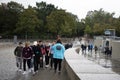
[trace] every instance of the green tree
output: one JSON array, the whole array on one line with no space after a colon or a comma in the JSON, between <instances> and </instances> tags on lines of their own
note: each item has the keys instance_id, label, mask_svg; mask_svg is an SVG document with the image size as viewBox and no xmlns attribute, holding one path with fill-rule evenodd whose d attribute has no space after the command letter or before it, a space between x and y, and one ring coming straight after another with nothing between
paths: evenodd
<instances>
[{"instance_id":1,"label":"green tree","mask_svg":"<svg viewBox=\"0 0 120 80\"><path fill-rule=\"evenodd\" d=\"M92 36L92 30L90 26L89 25L85 27L84 33L88 35L88 36Z\"/></svg>"},{"instance_id":2,"label":"green tree","mask_svg":"<svg viewBox=\"0 0 120 80\"><path fill-rule=\"evenodd\" d=\"M77 34L78 38L79 36L83 36L84 35L85 25L84 21L81 20L81 22L77 22Z\"/></svg>"},{"instance_id":3,"label":"green tree","mask_svg":"<svg viewBox=\"0 0 120 80\"><path fill-rule=\"evenodd\" d=\"M120 36L120 17L118 18L114 18L114 20L112 22L112 28L115 29L116 33L116 36Z\"/></svg>"},{"instance_id":4,"label":"green tree","mask_svg":"<svg viewBox=\"0 0 120 80\"><path fill-rule=\"evenodd\" d=\"M76 32L76 25L77 23L76 16L70 13L68 13L63 10L55 10L57 11L53 11L48 17L47 15L47 26L46 26L48 29L52 34L56 34L57 35L58 34L63 35L70 36L74 33Z\"/></svg>"},{"instance_id":5,"label":"green tree","mask_svg":"<svg viewBox=\"0 0 120 80\"><path fill-rule=\"evenodd\" d=\"M0 18L1 16L0 21L0 29L1 27L0 32L3 36L8 35L13 35L14 33L13 34L13 29L17 28L16 27L16 24L18 20L19 15L24 8L21 4L11 1L11 2L6 3L8 4L2 3L2 5L0 7Z\"/></svg>"},{"instance_id":6,"label":"green tree","mask_svg":"<svg viewBox=\"0 0 120 80\"><path fill-rule=\"evenodd\" d=\"M42 20L43 23L40 28L39 31L41 34L46 35L47 32L49 32L45 27L47 23L46 18L46 17L50 15L52 11L56 10L58 8L55 8L55 6L51 4L46 4L48 3L41 1L43 2L38 3L40 2L36 2L36 8L35 8L38 14L37 13L38 19Z\"/></svg>"},{"instance_id":7,"label":"green tree","mask_svg":"<svg viewBox=\"0 0 120 80\"><path fill-rule=\"evenodd\" d=\"M102 35L103 34L105 29L107 28L110 29L114 29L113 23L112 23L114 19L113 17L115 13L113 13L105 12L104 10L100 9L101 10L96 11L98 10L90 11L88 12L86 17L84 21L85 21L85 25L89 25L93 31L94 33L94 35Z\"/></svg>"},{"instance_id":8,"label":"green tree","mask_svg":"<svg viewBox=\"0 0 120 80\"><path fill-rule=\"evenodd\" d=\"M21 13L24 9L24 7L22 6L23 5L16 2L12 1L10 2L8 2L7 6L9 9L9 10L17 13Z\"/></svg>"},{"instance_id":9,"label":"green tree","mask_svg":"<svg viewBox=\"0 0 120 80\"><path fill-rule=\"evenodd\" d=\"M40 26L40 25L42 22L38 19L36 15L37 15L37 13L33 8L29 6L29 8L24 10L20 15L17 25L16 24L17 28L15 30L16 34L21 35L25 35L25 34L33 36L31 35L37 35L38 31L37 33L38 30L37 30Z\"/></svg>"}]
</instances>

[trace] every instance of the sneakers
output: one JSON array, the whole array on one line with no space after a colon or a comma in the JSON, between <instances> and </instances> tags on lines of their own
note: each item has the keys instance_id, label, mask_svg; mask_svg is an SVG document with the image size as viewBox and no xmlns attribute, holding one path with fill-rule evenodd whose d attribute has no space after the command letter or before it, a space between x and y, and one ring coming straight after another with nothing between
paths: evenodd
<instances>
[{"instance_id":1,"label":"sneakers","mask_svg":"<svg viewBox=\"0 0 120 80\"><path fill-rule=\"evenodd\" d=\"M44 66L47 68L50 66L48 65Z\"/></svg>"},{"instance_id":2,"label":"sneakers","mask_svg":"<svg viewBox=\"0 0 120 80\"><path fill-rule=\"evenodd\" d=\"M61 71L58 71L58 74L61 74Z\"/></svg>"},{"instance_id":3,"label":"sneakers","mask_svg":"<svg viewBox=\"0 0 120 80\"><path fill-rule=\"evenodd\" d=\"M38 73L38 70L35 72Z\"/></svg>"},{"instance_id":4,"label":"sneakers","mask_svg":"<svg viewBox=\"0 0 120 80\"><path fill-rule=\"evenodd\" d=\"M25 71L24 70L23 75L28 73Z\"/></svg>"},{"instance_id":5,"label":"sneakers","mask_svg":"<svg viewBox=\"0 0 120 80\"><path fill-rule=\"evenodd\" d=\"M29 73L32 72L32 69L29 69L28 71Z\"/></svg>"},{"instance_id":6,"label":"sneakers","mask_svg":"<svg viewBox=\"0 0 120 80\"><path fill-rule=\"evenodd\" d=\"M37 74L35 73L37 72L33 72L33 75Z\"/></svg>"},{"instance_id":7,"label":"sneakers","mask_svg":"<svg viewBox=\"0 0 120 80\"><path fill-rule=\"evenodd\" d=\"M17 69L18 72L21 72L23 70L21 69Z\"/></svg>"},{"instance_id":8,"label":"sneakers","mask_svg":"<svg viewBox=\"0 0 120 80\"><path fill-rule=\"evenodd\" d=\"M21 72L22 70L23 69L19 69L17 70Z\"/></svg>"},{"instance_id":9,"label":"sneakers","mask_svg":"<svg viewBox=\"0 0 120 80\"><path fill-rule=\"evenodd\" d=\"M33 71L33 75L36 75L34 74L38 73L38 69L37 71Z\"/></svg>"}]
</instances>

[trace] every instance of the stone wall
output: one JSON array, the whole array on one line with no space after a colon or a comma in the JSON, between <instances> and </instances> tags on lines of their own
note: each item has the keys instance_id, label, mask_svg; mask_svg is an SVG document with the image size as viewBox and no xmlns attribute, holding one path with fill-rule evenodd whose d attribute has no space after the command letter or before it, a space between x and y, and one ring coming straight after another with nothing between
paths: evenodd
<instances>
[{"instance_id":1,"label":"stone wall","mask_svg":"<svg viewBox=\"0 0 120 80\"><path fill-rule=\"evenodd\" d=\"M120 60L120 41L112 41L112 58L116 60Z\"/></svg>"}]
</instances>

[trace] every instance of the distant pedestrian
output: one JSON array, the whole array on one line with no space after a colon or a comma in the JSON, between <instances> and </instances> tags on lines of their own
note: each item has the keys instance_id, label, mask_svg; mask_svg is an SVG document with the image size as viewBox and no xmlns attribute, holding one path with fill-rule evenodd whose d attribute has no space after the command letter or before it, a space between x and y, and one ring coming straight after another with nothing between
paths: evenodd
<instances>
[{"instance_id":1,"label":"distant pedestrian","mask_svg":"<svg viewBox=\"0 0 120 80\"><path fill-rule=\"evenodd\" d=\"M95 45L94 50L95 50L95 54L97 54L98 47Z\"/></svg>"},{"instance_id":2,"label":"distant pedestrian","mask_svg":"<svg viewBox=\"0 0 120 80\"><path fill-rule=\"evenodd\" d=\"M87 45L84 45L84 55L86 55L86 53Z\"/></svg>"},{"instance_id":3,"label":"distant pedestrian","mask_svg":"<svg viewBox=\"0 0 120 80\"><path fill-rule=\"evenodd\" d=\"M67 50L69 48L69 44L67 44L69 43L65 44L65 49Z\"/></svg>"},{"instance_id":4,"label":"distant pedestrian","mask_svg":"<svg viewBox=\"0 0 120 80\"><path fill-rule=\"evenodd\" d=\"M100 45L99 48L99 53L102 53L102 45Z\"/></svg>"},{"instance_id":5,"label":"distant pedestrian","mask_svg":"<svg viewBox=\"0 0 120 80\"><path fill-rule=\"evenodd\" d=\"M93 44L90 44L90 48L91 54L93 49Z\"/></svg>"},{"instance_id":6,"label":"distant pedestrian","mask_svg":"<svg viewBox=\"0 0 120 80\"><path fill-rule=\"evenodd\" d=\"M53 46L54 54L53 53L54 63L54 67L55 73L57 71L57 67L58 67L58 71L61 72L61 65L62 61L64 58L65 47L63 46L61 40L57 40L56 44Z\"/></svg>"},{"instance_id":7,"label":"distant pedestrian","mask_svg":"<svg viewBox=\"0 0 120 80\"><path fill-rule=\"evenodd\" d=\"M24 70L23 74L26 74L26 62L27 64L29 72L31 71L31 60L33 53L32 49L29 45L31 44L28 42L25 43L25 47L24 47L22 52L23 62L23 70Z\"/></svg>"},{"instance_id":8,"label":"distant pedestrian","mask_svg":"<svg viewBox=\"0 0 120 80\"><path fill-rule=\"evenodd\" d=\"M110 54L109 52L111 58L112 54L112 45L110 48Z\"/></svg>"},{"instance_id":9,"label":"distant pedestrian","mask_svg":"<svg viewBox=\"0 0 120 80\"><path fill-rule=\"evenodd\" d=\"M109 46L106 46L105 49L105 55L108 56L109 54Z\"/></svg>"},{"instance_id":10,"label":"distant pedestrian","mask_svg":"<svg viewBox=\"0 0 120 80\"><path fill-rule=\"evenodd\" d=\"M88 53L90 50L90 44L88 44Z\"/></svg>"},{"instance_id":11,"label":"distant pedestrian","mask_svg":"<svg viewBox=\"0 0 120 80\"><path fill-rule=\"evenodd\" d=\"M19 45L15 48L14 53L14 54L16 57L16 66L18 67L18 71L22 71L22 51L23 49L22 42L19 42Z\"/></svg>"},{"instance_id":12,"label":"distant pedestrian","mask_svg":"<svg viewBox=\"0 0 120 80\"><path fill-rule=\"evenodd\" d=\"M81 47L82 51L82 54L84 54L84 45L82 43Z\"/></svg>"}]
</instances>

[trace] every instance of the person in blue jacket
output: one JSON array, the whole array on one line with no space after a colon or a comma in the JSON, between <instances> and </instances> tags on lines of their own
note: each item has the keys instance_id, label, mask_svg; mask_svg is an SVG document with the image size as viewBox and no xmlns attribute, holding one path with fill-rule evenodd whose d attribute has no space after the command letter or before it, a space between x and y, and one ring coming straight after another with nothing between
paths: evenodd
<instances>
[{"instance_id":1,"label":"person in blue jacket","mask_svg":"<svg viewBox=\"0 0 120 80\"><path fill-rule=\"evenodd\" d=\"M58 71L61 72L61 65L62 61L64 58L65 47L64 46L61 42L60 38L59 41L58 39L56 43L53 47L54 53L53 52L54 64L54 65L55 74L58 66Z\"/></svg>"}]
</instances>

